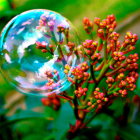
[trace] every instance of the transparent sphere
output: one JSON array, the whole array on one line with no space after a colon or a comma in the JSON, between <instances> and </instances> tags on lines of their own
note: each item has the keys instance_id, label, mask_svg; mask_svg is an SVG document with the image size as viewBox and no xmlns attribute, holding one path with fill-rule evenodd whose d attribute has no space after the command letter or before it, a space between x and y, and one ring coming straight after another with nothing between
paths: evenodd
<instances>
[{"instance_id":1,"label":"transparent sphere","mask_svg":"<svg viewBox=\"0 0 140 140\"><path fill-rule=\"evenodd\" d=\"M67 80L67 76L71 75L70 70L67 75L64 72L65 65L68 64L72 68L76 66L77 55L73 52L78 43L78 39L77 34L74 29L74 28L68 20L59 14L52 11L39 9L36 10L32 10L22 13L14 18L6 25L1 34L0 47L0 58L1 72L5 78L21 92L27 94L37 95L42 96L47 96L55 93L57 94L64 91L69 87L71 83Z\"/></svg>"}]
</instances>

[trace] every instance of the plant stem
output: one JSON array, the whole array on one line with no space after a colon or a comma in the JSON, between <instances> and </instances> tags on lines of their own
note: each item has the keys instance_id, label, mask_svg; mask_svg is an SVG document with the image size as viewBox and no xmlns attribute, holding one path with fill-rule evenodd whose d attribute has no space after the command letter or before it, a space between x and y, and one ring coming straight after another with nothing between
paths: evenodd
<instances>
[{"instance_id":1,"label":"plant stem","mask_svg":"<svg viewBox=\"0 0 140 140\"><path fill-rule=\"evenodd\" d=\"M112 91L108 92L108 94L111 94L119 90L120 90L120 88L116 88Z\"/></svg>"},{"instance_id":2,"label":"plant stem","mask_svg":"<svg viewBox=\"0 0 140 140\"><path fill-rule=\"evenodd\" d=\"M90 70L91 76L95 83L96 83L96 79L94 73L93 67L90 62Z\"/></svg>"},{"instance_id":3,"label":"plant stem","mask_svg":"<svg viewBox=\"0 0 140 140\"><path fill-rule=\"evenodd\" d=\"M97 78L97 82L99 82L102 78L107 70L109 66L109 64L104 64L104 66L101 71L98 77Z\"/></svg>"},{"instance_id":4,"label":"plant stem","mask_svg":"<svg viewBox=\"0 0 140 140\"><path fill-rule=\"evenodd\" d=\"M99 51L99 47L103 44L103 41L100 37L99 39L99 45L97 47L95 52L98 52Z\"/></svg>"},{"instance_id":5,"label":"plant stem","mask_svg":"<svg viewBox=\"0 0 140 140\"><path fill-rule=\"evenodd\" d=\"M74 93L74 100L73 98L74 108L74 113L77 120L80 120L78 113L78 104L77 97ZM76 80L75 89L77 89L77 87L76 87L78 83L77 82Z\"/></svg>"},{"instance_id":6,"label":"plant stem","mask_svg":"<svg viewBox=\"0 0 140 140\"><path fill-rule=\"evenodd\" d=\"M62 58L62 61L64 65L68 63L66 61L62 50L60 44L57 43L57 40L53 31L51 31L51 34L54 42L57 47L58 45L58 49Z\"/></svg>"},{"instance_id":7,"label":"plant stem","mask_svg":"<svg viewBox=\"0 0 140 140\"><path fill-rule=\"evenodd\" d=\"M101 64L94 68L94 71L98 71L102 68L104 64L104 59L101 63Z\"/></svg>"},{"instance_id":8,"label":"plant stem","mask_svg":"<svg viewBox=\"0 0 140 140\"><path fill-rule=\"evenodd\" d=\"M62 96L58 95L56 95L57 97L68 100L72 100L73 98L70 96L69 96L62 94Z\"/></svg>"},{"instance_id":9,"label":"plant stem","mask_svg":"<svg viewBox=\"0 0 140 140\"><path fill-rule=\"evenodd\" d=\"M104 41L104 57L106 63L107 61L107 41Z\"/></svg>"},{"instance_id":10,"label":"plant stem","mask_svg":"<svg viewBox=\"0 0 140 140\"><path fill-rule=\"evenodd\" d=\"M96 112L93 116L84 123L83 122L82 128L86 127L96 116L97 114Z\"/></svg>"},{"instance_id":11,"label":"plant stem","mask_svg":"<svg viewBox=\"0 0 140 140\"><path fill-rule=\"evenodd\" d=\"M12 0L7 0L8 3L11 10L14 10L15 6L14 8L14 2L13 4Z\"/></svg>"},{"instance_id":12,"label":"plant stem","mask_svg":"<svg viewBox=\"0 0 140 140\"><path fill-rule=\"evenodd\" d=\"M78 104L76 95L74 95L73 104L74 102L74 113L77 120L80 120L78 113Z\"/></svg>"},{"instance_id":13,"label":"plant stem","mask_svg":"<svg viewBox=\"0 0 140 140\"><path fill-rule=\"evenodd\" d=\"M122 65L120 66L114 70L110 72L106 73L106 76L108 76L112 75L122 68L123 66Z\"/></svg>"}]
</instances>

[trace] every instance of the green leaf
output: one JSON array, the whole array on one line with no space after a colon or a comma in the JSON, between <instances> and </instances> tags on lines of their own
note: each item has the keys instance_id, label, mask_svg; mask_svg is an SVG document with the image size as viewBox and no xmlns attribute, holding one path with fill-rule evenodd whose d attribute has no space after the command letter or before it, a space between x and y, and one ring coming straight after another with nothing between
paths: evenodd
<instances>
[{"instance_id":1,"label":"green leaf","mask_svg":"<svg viewBox=\"0 0 140 140\"><path fill-rule=\"evenodd\" d=\"M135 90L135 94L140 96L140 76L137 81L137 89Z\"/></svg>"},{"instance_id":2,"label":"green leaf","mask_svg":"<svg viewBox=\"0 0 140 140\"><path fill-rule=\"evenodd\" d=\"M3 115L5 115L8 111L8 110L1 108L0 109L0 116Z\"/></svg>"},{"instance_id":3,"label":"green leaf","mask_svg":"<svg viewBox=\"0 0 140 140\"><path fill-rule=\"evenodd\" d=\"M128 131L122 130L121 131L120 129L119 134L124 140L138 140L139 138L138 139L135 135Z\"/></svg>"},{"instance_id":4,"label":"green leaf","mask_svg":"<svg viewBox=\"0 0 140 140\"><path fill-rule=\"evenodd\" d=\"M124 105L125 103L122 98L116 98L118 99L114 100L113 104L108 108L114 111L114 116L117 117L121 116L123 112ZM119 108L119 109L118 110L118 108Z\"/></svg>"},{"instance_id":5,"label":"green leaf","mask_svg":"<svg viewBox=\"0 0 140 140\"><path fill-rule=\"evenodd\" d=\"M54 140L55 139L55 135L56 134L52 133L51 134L43 139L44 140Z\"/></svg>"},{"instance_id":6,"label":"green leaf","mask_svg":"<svg viewBox=\"0 0 140 140\"><path fill-rule=\"evenodd\" d=\"M118 132L123 139L126 140L139 140L140 138L140 125L139 124L135 124L131 123L132 124L127 124L129 125L125 127L118 130Z\"/></svg>"},{"instance_id":7,"label":"green leaf","mask_svg":"<svg viewBox=\"0 0 140 140\"><path fill-rule=\"evenodd\" d=\"M28 135L22 138L22 140L42 140L43 138L44 137L40 134L32 134ZM50 140L49 138L48 140Z\"/></svg>"},{"instance_id":8,"label":"green leaf","mask_svg":"<svg viewBox=\"0 0 140 140\"><path fill-rule=\"evenodd\" d=\"M41 118L45 118L46 116L42 113L36 112L29 110L21 110L21 109L17 111L13 116L9 117L9 120L18 119L22 119L27 118L34 117L38 118L36 117Z\"/></svg>"},{"instance_id":9,"label":"green leaf","mask_svg":"<svg viewBox=\"0 0 140 140\"><path fill-rule=\"evenodd\" d=\"M66 133L69 129L70 124L74 124L75 120L75 116L74 115L73 110L68 102L66 103L64 103L61 108L60 112L59 112L57 117L56 120L55 119L53 126L54 124L55 139L56 140L64 139Z\"/></svg>"},{"instance_id":10,"label":"green leaf","mask_svg":"<svg viewBox=\"0 0 140 140\"><path fill-rule=\"evenodd\" d=\"M44 107L43 106L41 102L41 98L40 97L32 96L26 96L26 101L25 99L26 106L28 109L28 110L32 109L36 107L42 107L40 106Z\"/></svg>"}]
</instances>

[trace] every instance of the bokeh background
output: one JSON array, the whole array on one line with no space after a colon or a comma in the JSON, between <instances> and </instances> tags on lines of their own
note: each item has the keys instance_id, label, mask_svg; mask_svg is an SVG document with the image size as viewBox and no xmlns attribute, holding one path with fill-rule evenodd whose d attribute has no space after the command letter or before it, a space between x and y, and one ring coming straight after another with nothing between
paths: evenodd
<instances>
[{"instance_id":1,"label":"bokeh background","mask_svg":"<svg viewBox=\"0 0 140 140\"><path fill-rule=\"evenodd\" d=\"M5 81L0 74L0 140L17 140L21 139L24 140L55 140L65 139L65 133L69 127L69 123L74 123L74 116L71 108L67 102L62 106L60 111L54 113L52 109L43 106L39 98L35 97L25 96L19 93ZM140 36L140 0L0 0L0 32L10 19L15 16L24 11L32 9L49 9L58 12L70 20L74 25L76 27L81 40L88 38L82 27L82 21L83 17L88 17L93 20L95 16L96 17L105 18L109 14L113 14L116 16L118 24L117 30L121 35L120 39L122 39L126 31L133 31L131 32L136 33ZM96 118L94 120L90 125L96 128L91 133L87 132L92 138L83 137L79 137L76 139L92 139L93 133L100 140L110 140L117 139L116 135L121 135L122 139L127 140L140 140L140 100L137 96L137 100L134 102L132 97L130 97L129 110L129 127L118 127L110 117L104 114L102 114ZM120 116L123 114L125 106L123 100L119 99L112 107L116 112L116 116ZM140 77L137 83L137 88L133 94L140 95ZM136 52L140 54L140 39L136 45Z\"/></svg>"}]
</instances>

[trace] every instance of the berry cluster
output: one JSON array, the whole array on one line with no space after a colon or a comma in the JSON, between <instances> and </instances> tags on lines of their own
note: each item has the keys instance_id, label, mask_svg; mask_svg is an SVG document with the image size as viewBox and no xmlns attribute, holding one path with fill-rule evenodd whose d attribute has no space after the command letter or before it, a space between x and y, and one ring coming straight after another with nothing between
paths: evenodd
<instances>
[{"instance_id":1,"label":"berry cluster","mask_svg":"<svg viewBox=\"0 0 140 140\"><path fill-rule=\"evenodd\" d=\"M53 49L55 46L56 45L49 44L43 41L44 42L41 42L37 41L36 44L36 48L39 49L44 53L49 52L49 53L53 53Z\"/></svg>"},{"instance_id":2,"label":"berry cluster","mask_svg":"<svg viewBox=\"0 0 140 140\"><path fill-rule=\"evenodd\" d=\"M133 54L130 54L126 59L127 66L127 70L131 70L136 69L134 70L138 69L138 65L137 62L139 58L137 53Z\"/></svg>"},{"instance_id":3,"label":"berry cluster","mask_svg":"<svg viewBox=\"0 0 140 140\"><path fill-rule=\"evenodd\" d=\"M105 102L108 102L108 98L106 94L100 91L100 87L99 89L98 86L92 94L92 97L91 95L90 101L88 101L87 105L91 107L92 108L93 108L97 107L98 109L102 107Z\"/></svg>"},{"instance_id":4,"label":"berry cluster","mask_svg":"<svg viewBox=\"0 0 140 140\"><path fill-rule=\"evenodd\" d=\"M68 44L69 36L69 27L65 27L67 26L64 24L59 24L57 27L57 32L59 36L59 44L61 44L65 41L62 39L62 32L65 36Z\"/></svg>"},{"instance_id":5,"label":"berry cluster","mask_svg":"<svg viewBox=\"0 0 140 140\"><path fill-rule=\"evenodd\" d=\"M53 31L54 29L55 19L56 19L55 15L42 15L39 21L39 25L35 28L40 30L45 33L49 30L46 28L48 26L50 31Z\"/></svg>"},{"instance_id":6,"label":"berry cluster","mask_svg":"<svg viewBox=\"0 0 140 140\"><path fill-rule=\"evenodd\" d=\"M44 72L44 76L46 76L47 83L42 87L42 90L47 90L49 92L53 91L55 89L60 86L59 82L58 82L60 78L60 77L57 70L47 70Z\"/></svg>"},{"instance_id":7,"label":"berry cluster","mask_svg":"<svg viewBox=\"0 0 140 140\"><path fill-rule=\"evenodd\" d=\"M97 34L100 38L104 40L107 39L108 35L111 33L112 33L116 26L117 25L115 20L115 16L114 15L111 15L107 16L107 18L101 21L100 18L96 18L94 19L94 23L98 26L97 33Z\"/></svg>"},{"instance_id":8,"label":"berry cluster","mask_svg":"<svg viewBox=\"0 0 140 140\"><path fill-rule=\"evenodd\" d=\"M120 52L114 51L112 56L114 60L122 61L125 60L126 57L124 56L123 52Z\"/></svg>"},{"instance_id":9,"label":"berry cluster","mask_svg":"<svg viewBox=\"0 0 140 140\"><path fill-rule=\"evenodd\" d=\"M97 41L89 40L84 40L86 41L82 43L83 49L84 47L84 52L88 55L90 56L94 54L92 53L94 53L96 49L98 44Z\"/></svg>"},{"instance_id":10,"label":"berry cluster","mask_svg":"<svg viewBox=\"0 0 140 140\"><path fill-rule=\"evenodd\" d=\"M108 39L107 52L108 53L116 51L118 51L116 52L120 51L121 46L121 42L117 39L119 39L120 34L115 32L111 32L113 33L109 34Z\"/></svg>"},{"instance_id":11,"label":"berry cluster","mask_svg":"<svg viewBox=\"0 0 140 140\"><path fill-rule=\"evenodd\" d=\"M75 49L75 43L69 41L67 44L67 45L69 49L70 54L69 52L68 55L71 55L72 54L74 49Z\"/></svg>"},{"instance_id":12,"label":"berry cluster","mask_svg":"<svg viewBox=\"0 0 140 140\"><path fill-rule=\"evenodd\" d=\"M117 42L118 39L120 35L118 34L120 33L112 32L109 36L110 43L111 42Z\"/></svg>"},{"instance_id":13,"label":"berry cluster","mask_svg":"<svg viewBox=\"0 0 140 140\"><path fill-rule=\"evenodd\" d=\"M78 80L84 80L84 81L88 79L89 77L89 73L87 71L89 68L88 64L86 63L88 62L84 62L78 65L78 66L73 69L72 69L71 73L72 71L72 75L74 75L74 77Z\"/></svg>"},{"instance_id":14,"label":"berry cluster","mask_svg":"<svg viewBox=\"0 0 140 140\"><path fill-rule=\"evenodd\" d=\"M111 87L114 82L115 81L113 77L107 77L106 82L108 85L108 87Z\"/></svg>"},{"instance_id":15,"label":"berry cluster","mask_svg":"<svg viewBox=\"0 0 140 140\"><path fill-rule=\"evenodd\" d=\"M93 23L89 18L85 17L83 20L83 22L84 28L87 34L91 34L93 29Z\"/></svg>"},{"instance_id":16,"label":"berry cluster","mask_svg":"<svg viewBox=\"0 0 140 140\"><path fill-rule=\"evenodd\" d=\"M87 71L89 68L88 64L86 63L88 62L84 62L80 64L79 65L72 69L71 68L68 64L64 66L66 67L65 68L64 72L68 75L69 71L71 72L74 77L75 78L68 77L68 80L74 84L75 82L73 81L78 80L83 80L84 81L88 79L90 75L89 74Z\"/></svg>"},{"instance_id":17,"label":"berry cluster","mask_svg":"<svg viewBox=\"0 0 140 140\"><path fill-rule=\"evenodd\" d=\"M138 36L135 34L130 33L132 32L127 32L125 36L125 39L123 43L123 47L126 47L128 45L133 45L131 46L135 45L137 40L138 40Z\"/></svg>"},{"instance_id":18,"label":"berry cluster","mask_svg":"<svg viewBox=\"0 0 140 140\"><path fill-rule=\"evenodd\" d=\"M98 52L101 50L101 47L98 47L98 42L93 40L85 40L85 42L83 42L81 48L78 50L82 50L83 49L85 55L89 58L91 58L89 59L93 62L90 64L94 64L93 65L97 63L97 61L101 59L101 53ZM79 52L82 53L82 52L83 51Z\"/></svg>"},{"instance_id":19,"label":"berry cluster","mask_svg":"<svg viewBox=\"0 0 140 140\"><path fill-rule=\"evenodd\" d=\"M48 52L47 51L46 47L47 47L48 44L45 42L36 42L36 48L39 49L44 53Z\"/></svg>"},{"instance_id":20,"label":"berry cluster","mask_svg":"<svg viewBox=\"0 0 140 140\"><path fill-rule=\"evenodd\" d=\"M106 107L112 103L115 98L119 96L126 97L129 92L135 90L136 86L136 82L139 76L137 72L138 66L137 62L139 58L137 53L133 54L129 53L136 48L134 46L139 37L135 34L130 33L132 32L127 32L125 36L124 41L120 41L119 38L120 34L115 32L114 30L117 24L114 15L110 15L105 18L107 19L102 20L99 18L95 18L93 22L87 18L83 19L84 28L86 33L90 35L90 39L87 39L77 47L76 47L74 43L68 41L67 44L70 50L76 50L77 55L83 58L81 59L85 61L73 68L70 65L66 64L64 69L64 73L66 74L68 80L72 83L72 87L73 95L72 97L67 95L67 99L71 101L70 103L74 108L75 116L79 119L82 115L84 121L84 116L92 109L96 111L96 112L100 110L104 107ZM97 36L99 37L99 41L93 39L93 25L97 25ZM64 29L62 25L58 27L58 32L66 34L66 29ZM50 81L50 86L54 85L53 81ZM48 78L52 74L47 73ZM72 128L77 129L76 126ZM66 38L69 38L68 34Z\"/></svg>"},{"instance_id":21,"label":"berry cluster","mask_svg":"<svg viewBox=\"0 0 140 140\"><path fill-rule=\"evenodd\" d=\"M94 61L102 59L101 58L101 54L99 53L95 53L95 54L91 56L91 59Z\"/></svg>"},{"instance_id":22,"label":"berry cluster","mask_svg":"<svg viewBox=\"0 0 140 140\"><path fill-rule=\"evenodd\" d=\"M122 89L118 91L119 92L114 94L119 94L123 97L127 97L126 96L128 93L126 89Z\"/></svg>"},{"instance_id":23,"label":"berry cluster","mask_svg":"<svg viewBox=\"0 0 140 140\"><path fill-rule=\"evenodd\" d=\"M98 75L97 78L91 80L90 78L89 83L98 85L98 84L94 82L90 82L91 81L95 81L99 83L102 79L102 78L106 78L106 85L107 83L106 91L105 93L99 92L98 88L95 89L93 93L95 93L94 96L90 96L91 100L92 98L92 103L90 100L87 104L93 107L94 107L98 104L100 106L102 106L104 100L99 98L103 95L108 99L106 100L111 100L112 98L121 95L119 96L125 97L128 93L128 91L133 91L136 87L136 81L138 77L138 73L135 71L139 68L137 62L139 58L137 53L127 55L127 53L135 49L134 44L135 46L137 39L138 41L138 36L135 34L130 33L132 32L127 32L125 38L123 42L119 41L119 38L120 34L113 31L115 29L116 25L115 17L113 15L107 16L107 18L101 21L99 17L94 19L94 23L98 26L97 33L98 37L100 38L100 42L96 41L96 45L94 46L93 44L94 40L86 40L82 45L86 54L90 60L88 61L93 62L90 64L95 64L97 65L93 65L96 72L96 70L100 71L99 77ZM102 62L98 60L102 59L101 51L103 47L104 53L104 58Z\"/></svg>"},{"instance_id":24,"label":"berry cluster","mask_svg":"<svg viewBox=\"0 0 140 140\"><path fill-rule=\"evenodd\" d=\"M127 89L128 90L133 91L136 87L135 83L136 83L137 78L138 80L138 73L134 71L131 72L127 75L129 76L126 76L124 80L121 80L119 84L119 88Z\"/></svg>"},{"instance_id":25,"label":"berry cluster","mask_svg":"<svg viewBox=\"0 0 140 140\"><path fill-rule=\"evenodd\" d=\"M82 96L86 95L86 93L88 89L86 88L78 87L78 89L74 91L74 92L78 98Z\"/></svg>"},{"instance_id":26,"label":"berry cluster","mask_svg":"<svg viewBox=\"0 0 140 140\"><path fill-rule=\"evenodd\" d=\"M58 110L59 109L61 104L60 100L57 96L53 95L55 96L50 96L47 98L42 98L41 100L44 106L49 106L54 108L54 110Z\"/></svg>"}]
</instances>

